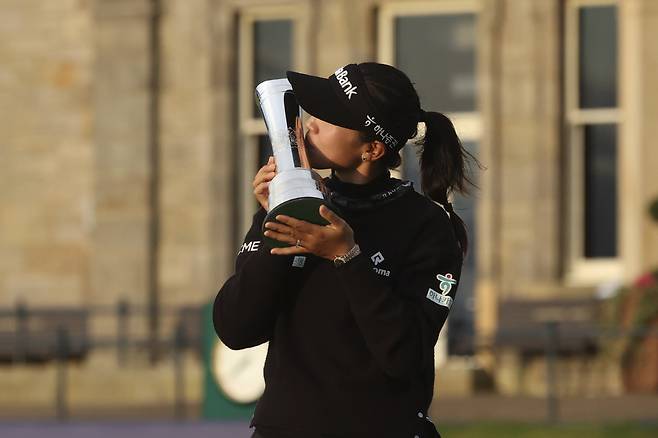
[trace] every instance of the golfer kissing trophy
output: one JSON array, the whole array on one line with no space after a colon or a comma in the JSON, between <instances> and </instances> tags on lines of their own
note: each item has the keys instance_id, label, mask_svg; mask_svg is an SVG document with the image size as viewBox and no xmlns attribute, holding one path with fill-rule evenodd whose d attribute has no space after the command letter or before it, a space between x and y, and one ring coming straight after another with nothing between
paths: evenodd
<instances>
[{"instance_id":1,"label":"golfer kissing trophy","mask_svg":"<svg viewBox=\"0 0 658 438\"><path fill-rule=\"evenodd\" d=\"M256 88L256 97L265 121L276 164L276 175L269 183L269 209L263 225L269 221L274 221L276 216L281 214L320 225L329 223L319 214L319 206L326 203L318 183L313 178L304 143L304 135L301 117L301 109L292 90L292 87L287 79L275 79L260 83ZM264 236L267 243L274 247L283 247L289 245Z\"/></svg>"}]
</instances>

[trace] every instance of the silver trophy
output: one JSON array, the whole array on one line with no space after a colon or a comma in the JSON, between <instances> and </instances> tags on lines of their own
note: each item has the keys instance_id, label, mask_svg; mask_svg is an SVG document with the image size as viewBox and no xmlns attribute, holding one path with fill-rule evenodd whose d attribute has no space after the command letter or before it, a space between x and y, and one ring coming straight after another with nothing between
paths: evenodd
<instances>
[{"instance_id":1,"label":"silver trophy","mask_svg":"<svg viewBox=\"0 0 658 438\"><path fill-rule=\"evenodd\" d=\"M301 116L301 110L288 79L275 79L260 83L256 88L256 97L266 124L276 164L277 173L269 185L269 209L263 225L268 221L274 221L277 215L282 214L313 223L323 225L328 223L319 213L319 205L326 204L318 183L313 177L311 168L306 154ZM265 238L270 245L280 247L289 245L266 237Z\"/></svg>"}]
</instances>

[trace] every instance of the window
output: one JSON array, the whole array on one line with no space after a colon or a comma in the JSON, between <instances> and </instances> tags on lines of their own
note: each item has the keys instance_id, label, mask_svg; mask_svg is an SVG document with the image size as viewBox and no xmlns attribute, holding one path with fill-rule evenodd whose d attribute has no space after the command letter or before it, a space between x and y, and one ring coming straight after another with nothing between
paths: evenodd
<instances>
[{"instance_id":1,"label":"window","mask_svg":"<svg viewBox=\"0 0 658 438\"><path fill-rule=\"evenodd\" d=\"M238 86L239 141L236 155L238 188L238 218L240 225L240 238L245 234L251 224L251 217L258 207L253 196L251 183L258 168L264 164L271 153L271 148L266 128L255 99L255 88L260 82L271 79L283 78L287 70L307 70L308 12L306 3L294 4L286 3L279 5L243 8L240 13L238 59L239 57Z\"/></svg>"},{"instance_id":2,"label":"window","mask_svg":"<svg viewBox=\"0 0 658 438\"><path fill-rule=\"evenodd\" d=\"M568 176L567 186L568 212L567 249L568 253L567 280L576 283L598 283L607 279L617 278L621 272L620 267L618 239L618 130L619 120L617 74L617 11L616 2L608 0L573 0L568 2L566 11L565 112L566 117Z\"/></svg>"},{"instance_id":3,"label":"window","mask_svg":"<svg viewBox=\"0 0 658 438\"><path fill-rule=\"evenodd\" d=\"M424 110L443 112L452 120L465 148L477 157L480 141L481 121L477 106L477 73L476 65L477 53L478 1L454 1L403 3L391 3L382 6L379 18L379 61L395 65L407 74L414 83ZM473 197L456 196L452 201L454 208L468 228L470 250L463 266L459 293L461 298L455 302L448 324L450 336L448 345L439 345L446 340L443 331L440 339L437 354L439 361L443 361L446 351L451 354L472 354L474 350L474 288L475 284L477 240L476 231L476 192ZM403 150L403 161L399 171L402 177L413 182L416 190L421 191L419 165L416 145L409 144Z\"/></svg>"}]
</instances>

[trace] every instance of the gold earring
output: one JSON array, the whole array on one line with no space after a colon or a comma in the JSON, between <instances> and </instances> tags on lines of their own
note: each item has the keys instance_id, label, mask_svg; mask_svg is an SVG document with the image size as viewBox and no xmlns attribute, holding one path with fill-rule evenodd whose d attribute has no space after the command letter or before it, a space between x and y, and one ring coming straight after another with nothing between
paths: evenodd
<instances>
[{"instance_id":1,"label":"gold earring","mask_svg":"<svg viewBox=\"0 0 658 438\"><path fill-rule=\"evenodd\" d=\"M363 162L367 161L368 157L368 156L364 154L363 156L362 154L362 161L365 161Z\"/></svg>"}]
</instances>

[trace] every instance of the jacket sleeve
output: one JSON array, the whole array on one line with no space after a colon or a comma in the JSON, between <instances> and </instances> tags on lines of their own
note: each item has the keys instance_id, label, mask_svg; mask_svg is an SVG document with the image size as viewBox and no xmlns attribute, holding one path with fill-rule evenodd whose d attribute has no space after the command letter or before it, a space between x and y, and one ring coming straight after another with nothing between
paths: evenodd
<instances>
[{"instance_id":1,"label":"jacket sleeve","mask_svg":"<svg viewBox=\"0 0 658 438\"><path fill-rule=\"evenodd\" d=\"M215 331L224 344L235 350L251 347L264 343L271 338L278 311L282 291L285 289L292 257L271 255L263 240L261 229L266 213L262 207L254 216L252 224L237 255L234 274L226 281L216 296L213 307L213 320Z\"/></svg>"},{"instance_id":2,"label":"jacket sleeve","mask_svg":"<svg viewBox=\"0 0 658 438\"><path fill-rule=\"evenodd\" d=\"M408 379L433 362L433 350L440 331L446 320L456 293L461 272L462 256L450 222L435 215L411 241L410 249L405 257L396 281L392 284L384 282L375 272L367 255L361 254L345 265L337 269L339 278L358 326L375 360L386 374L393 378Z\"/></svg>"}]
</instances>

